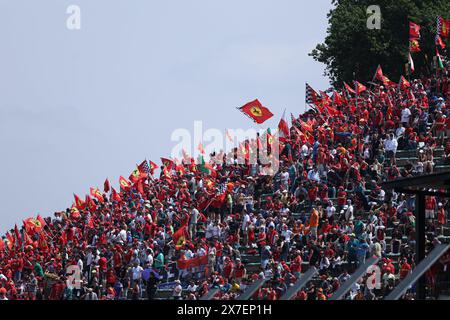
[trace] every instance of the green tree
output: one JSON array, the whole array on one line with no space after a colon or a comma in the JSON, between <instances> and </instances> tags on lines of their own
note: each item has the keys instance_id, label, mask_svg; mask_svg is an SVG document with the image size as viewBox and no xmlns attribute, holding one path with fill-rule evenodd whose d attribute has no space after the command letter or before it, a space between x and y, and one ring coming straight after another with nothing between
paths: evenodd
<instances>
[{"instance_id":1,"label":"green tree","mask_svg":"<svg viewBox=\"0 0 450 320\"><path fill-rule=\"evenodd\" d=\"M329 25L324 43L318 45L310 54L315 60L326 64L325 75L329 76L333 85L341 86L343 81L351 81L355 79L363 81L371 81L378 65L382 66L384 74L394 81L398 81L399 77L405 73L405 66L408 61L409 45L409 20L422 26L420 44L422 52L412 54L415 64L417 74L430 72L431 63L435 54L436 16L442 16L448 20L450 13L450 0L332 0L334 7L328 15ZM367 8L372 5L378 5L381 10L381 29L369 29L366 22L370 16L367 12ZM440 55L447 56L447 52L443 51ZM449 45L448 39L442 39Z\"/></svg>"}]
</instances>

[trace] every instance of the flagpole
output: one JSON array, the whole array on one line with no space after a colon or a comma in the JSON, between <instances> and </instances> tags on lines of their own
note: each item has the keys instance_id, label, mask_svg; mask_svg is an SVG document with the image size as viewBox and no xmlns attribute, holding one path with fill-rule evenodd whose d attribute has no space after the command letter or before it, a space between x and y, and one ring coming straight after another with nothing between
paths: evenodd
<instances>
[{"instance_id":1,"label":"flagpole","mask_svg":"<svg viewBox=\"0 0 450 320\"><path fill-rule=\"evenodd\" d=\"M354 81L355 90L356 98L355 104L357 111L358 109L358 99L359 95L358 93L359 89L358 91L357 81L355 79ZM355 72L354 71L353 73L354 79L356 76Z\"/></svg>"}]
</instances>

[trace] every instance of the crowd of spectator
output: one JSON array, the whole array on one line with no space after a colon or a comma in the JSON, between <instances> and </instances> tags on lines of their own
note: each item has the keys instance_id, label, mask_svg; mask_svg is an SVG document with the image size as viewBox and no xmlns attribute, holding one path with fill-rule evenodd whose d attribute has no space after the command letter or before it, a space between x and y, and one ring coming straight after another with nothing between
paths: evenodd
<instances>
[{"instance_id":1,"label":"crowd of spectator","mask_svg":"<svg viewBox=\"0 0 450 320\"><path fill-rule=\"evenodd\" d=\"M161 297L161 292L170 292L164 298L197 300L213 288L221 288L214 299L231 300L240 295L251 282L263 278L270 279L255 295L254 299L277 300L312 265L320 272L295 298L299 300L327 300L361 263L373 255L380 257L381 283L373 289L364 282L369 275L353 286L347 298L357 300L377 299L389 293L415 266L415 200L413 196L383 190L380 185L386 181L435 172L437 166L450 164L450 144L447 139L450 128L450 89L447 69L434 76L411 79L408 87L373 84L360 94L342 93L345 101L339 105L329 102L339 114L322 114L316 108L291 119L290 135L281 139L279 164L280 168L274 175L261 175L261 164L235 163L212 164L204 171L205 165L188 161L169 167L163 167L159 177L149 174L138 188L135 183L119 192L103 192L99 198L94 197L82 208L69 208L39 221L40 231L24 226L4 235L0 249L0 300L80 300L155 299ZM426 197L427 251L440 242L448 241L447 222L450 203L447 198ZM426 275L430 287L449 266L450 258L448 254ZM410 156L401 164L398 155L401 151ZM414 299L414 286L404 298ZM212 156L226 157L222 152Z\"/></svg>"}]
</instances>

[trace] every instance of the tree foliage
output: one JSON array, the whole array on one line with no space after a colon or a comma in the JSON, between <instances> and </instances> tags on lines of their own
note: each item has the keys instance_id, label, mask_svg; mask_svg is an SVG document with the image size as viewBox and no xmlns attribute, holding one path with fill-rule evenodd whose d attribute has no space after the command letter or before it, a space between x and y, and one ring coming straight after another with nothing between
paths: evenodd
<instances>
[{"instance_id":1,"label":"tree foliage","mask_svg":"<svg viewBox=\"0 0 450 320\"><path fill-rule=\"evenodd\" d=\"M422 37L420 43L423 52L412 54L416 67L416 72L421 73L430 72L430 67L435 51L436 19L438 15L450 20L450 0L444 0L339 0L331 0L334 7L328 15L329 25L324 43L318 45L310 54L315 60L326 64L325 75L330 77L331 81L334 85L342 85L342 81L351 81L355 79L366 81L370 81L379 63L382 67L384 72L392 81L397 81L400 76L405 73L405 65L408 61L409 45L409 20L422 26ZM381 29L367 29L367 21L370 16L367 12L367 8L372 5L378 5L381 10ZM450 43L449 39L443 39L449 47ZM448 52L441 52L444 57Z\"/></svg>"}]
</instances>

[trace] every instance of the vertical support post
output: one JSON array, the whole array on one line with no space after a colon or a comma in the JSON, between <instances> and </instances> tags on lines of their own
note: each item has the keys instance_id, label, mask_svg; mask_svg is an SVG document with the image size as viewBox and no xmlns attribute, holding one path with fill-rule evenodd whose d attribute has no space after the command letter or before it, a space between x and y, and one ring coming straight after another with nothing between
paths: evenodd
<instances>
[{"instance_id":1,"label":"vertical support post","mask_svg":"<svg viewBox=\"0 0 450 320\"><path fill-rule=\"evenodd\" d=\"M425 227L426 222L425 215L425 195L420 192L416 194L416 266L425 258L425 246L426 242ZM425 276L422 276L417 283L416 287L417 295L417 300L425 300L426 296L425 287Z\"/></svg>"}]
</instances>

